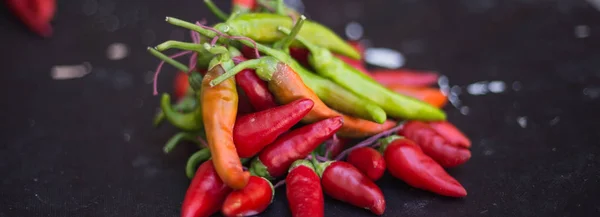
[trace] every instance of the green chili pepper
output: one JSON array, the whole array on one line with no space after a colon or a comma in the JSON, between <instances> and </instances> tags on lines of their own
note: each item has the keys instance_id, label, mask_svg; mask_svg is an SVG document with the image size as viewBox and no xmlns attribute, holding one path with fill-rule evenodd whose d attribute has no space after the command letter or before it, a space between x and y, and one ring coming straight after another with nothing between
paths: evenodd
<instances>
[{"instance_id":1,"label":"green chili pepper","mask_svg":"<svg viewBox=\"0 0 600 217\"><path fill-rule=\"evenodd\" d=\"M284 52L266 46L258 43L255 45L259 51L275 58L285 63L294 69L302 79L305 84L322 100L333 109L343 113L379 123L383 123L387 118L384 110L375 104L361 97L359 97L344 88L329 80L313 73L303 67L291 57ZM217 36L217 33L185 21L170 17L166 21L177 26L193 30L209 38ZM243 36L227 24L222 23L214 27L225 33L234 36ZM242 39L240 42L247 46L254 48L253 43ZM233 42L224 37L220 37L219 42L226 44Z\"/></svg>"},{"instance_id":2,"label":"green chili pepper","mask_svg":"<svg viewBox=\"0 0 600 217\"><path fill-rule=\"evenodd\" d=\"M232 28L236 30L238 34L248 37L258 42L265 43L272 43L286 36L277 30L277 26L283 26L291 29L293 25L291 17L274 14L264 13L248 13L246 14L242 14L226 23ZM322 47L329 49L334 52L356 59L360 59L361 56L359 52L328 28L318 23L310 21L307 21L299 34L311 42Z\"/></svg>"},{"instance_id":3,"label":"green chili pepper","mask_svg":"<svg viewBox=\"0 0 600 217\"><path fill-rule=\"evenodd\" d=\"M444 112L426 103L410 97L399 94L383 86L371 78L336 57L328 50L312 43L300 36L295 38L310 50L309 62L320 75L330 79L351 91L355 94L369 99L385 110L388 115L395 118L399 118L411 120L415 119L420 120L444 120L446 117ZM292 32L284 27L280 27L279 31L289 34Z\"/></svg>"}]
</instances>

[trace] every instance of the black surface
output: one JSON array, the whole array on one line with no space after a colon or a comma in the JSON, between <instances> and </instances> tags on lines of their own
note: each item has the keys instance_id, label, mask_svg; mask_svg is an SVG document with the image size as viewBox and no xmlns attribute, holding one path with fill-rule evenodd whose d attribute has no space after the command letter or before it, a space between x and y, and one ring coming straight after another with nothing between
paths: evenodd
<instances>
[{"instance_id":1,"label":"black surface","mask_svg":"<svg viewBox=\"0 0 600 217\"><path fill-rule=\"evenodd\" d=\"M468 116L449 105L446 109L450 120L469 135L473 142L472 159L465 165L449 171L469 190L465 199L449 199L413 189L387 175L378 183L384 191L387 202L386 216L599 216L600 138L599 116L600 104L600 12L584 1L521 0L437 1L430 0L366 1L333 0L329 1L305 1L308 15L342 33L345 23L355 20L364 25L365 35L376 47L389 47L403 51L409 68L436 70L450 77L450 84L462 86L461 101L470 108ZM154 69L158 61L146 53L145 47L164 40L188 38L187 33L162 21L167 14L188 20L215 19L198 0L175 1L163 0L103 0L96 14L88 16L84 4L97 1L60 1L53 39L42 40L30 33L2 6L0 10L1 85L0 178L0 216L177 216L188 183L183 170L186 157L195 149L192 145L182 145L169 155L162 154L161 146L176 130L170 126L153 129L150 123L158 102L145 78L147 72ZM52 65L79 64L86 61L93 66L93 72L84 78L59 81L50 79ZM465 85L484 80L504 81L507 85L506 92L477 96L466 94ZM366 211L327 198L326 216L373 216ZM262 216L287 216L288 211L284 188L278 190L275 201ZM131 54L123 60L111 61L105 57L106 46L115 42L126 43ZM168 68L160 77L160 90L169 92L173 68ZM590 30L588 38L576 38L575 27L586 24ZM120 20L119 29L111 29L112 15ZM517 92L510 87L516 80L523 85ZM518 117L526 117L527 124L522 128L517 121Z\"/></svg>"}]
</instances>

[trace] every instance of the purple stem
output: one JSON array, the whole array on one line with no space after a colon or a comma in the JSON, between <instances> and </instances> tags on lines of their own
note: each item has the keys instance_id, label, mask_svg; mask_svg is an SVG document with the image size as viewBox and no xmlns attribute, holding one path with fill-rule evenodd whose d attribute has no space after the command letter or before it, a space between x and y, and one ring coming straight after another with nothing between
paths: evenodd
<instances>
[{"instance_id":1,"label":"purple stem","mask_svg":"<svg viewBox=\"0 0 600 217\"><path fill-rule=\"evenodd\" d=\"M274 185L273 188L275 189L283 185L284 183L285 185L285 179L284 179L282 180L281 180Z\"/></svg>"},{"instance_id":2,"label":"purple stem","mask_svg":"<svg viewBox=\"0 0 600 217\"><path fill-rule=\"evenodd\" d=\"M213 46L215 46L217 42L217 41L219 38L219 36L215 36L211 41L210 45Z\"/></svg>"},{"instance_id":3,"label":"purple stem","mask_svg":"<svg viewBox=\"0 0 600 217\"><path fill-rule=\"evenodd\" d=\"M236 65L244 61L238 57L234 57L232 58L234 62Z\"/></svg>"},{"instance_id":4,"label":"purple stem","mask_svg":"<svg viewBox=\"0 0 600 217\"><path fill-rule=\"evenodd\" d=\"M334 134L331 143L328 144L325 154L325 158L326 157L328 158L330 155L331 150L337 145L339 145L339 140L336 134Z\"/></svg>"},{"instance_id":5,"label":"purple stem","mask_svg":"<svg viewBox=\"0 0 600 217\"><path fill-rule=\"evenodd\" d=\"M157 86L157 82L158 76L165 62L163 61L161 61L157 67L157 68L154 74L153 83L153 95L158 95ZM176 58L190 53L193 51L183 51L170 56L168 57L170 58Z\"/></svg>"},{"instance_id":6,"label":"purple stem","mask_svg":"<svg viewBox=\"0 0 600 217\"><path fill-rule=\"evenodd\" d=\"M197 137L197 138L204 147L208 147L208 145L206 141L207 140L205 140L200 136Z\"/></svg>"},{"instance_id":7,"label":"purple stem","mask_svg":"<svg viewBox=\"0 0 600 217\"><path fill-rule=\"evenodd\" d=\"M383 137L396 132L402 128L403 127L403 123L402 123L397 126L391 129L375 135L367 139L348 149L347 149L339 154L335 159L336 160L340 160L344 158L347 154L356 149L359 148L368 146L375 142L379 139Z\"/></svg>"}]
</instances>

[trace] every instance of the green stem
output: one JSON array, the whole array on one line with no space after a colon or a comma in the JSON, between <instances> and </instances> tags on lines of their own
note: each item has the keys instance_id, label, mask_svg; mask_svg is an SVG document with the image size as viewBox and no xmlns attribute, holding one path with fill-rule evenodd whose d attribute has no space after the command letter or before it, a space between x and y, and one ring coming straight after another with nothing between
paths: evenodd
<instances>
[{"instance_id":1,"label":"green stem","mask_svg":"<svg viewBox=\"0 0 600 217\"><path fill-rule=\"evenodd\" d=\"M210 0L204 0L205 3L211 12L220 19L224 21L228 19L229 15L228 15L219 8Z\"/></svg>"},{"instance_id":2,"label":"green stem","mask_svg":"<svg viewBox=\"0 0 600 217\"><path fill-rule=\"evenodd\" d=\"M211 156L211 154L209 148L205 148L203 149L198 151L193 154L188 160L186 164L186 168L185 169L187 177L191 179L194 177L196 170L197 165L204 161L208 160Z\"/></svg>"},{"instance_id":3,"label":"green stem","mask_svg":"<svg viewBox=\"0 0 600 217\"><path fill-rule=\"evenodd\" d=\"M280 15L287 16L286 12L285 11L285 7L284 0L276 0L276 13Z\"/></svg>"},{"instance_id":4,"label":"green stem","mask_svg":"<svg viewBox=\"0 0 600 217\"><path fill-rule=\"evenodd\" d=\"M296 34L294 38L297 40L307 48L308 48L311 53L315 53L321 49L321 48L311 43L305 39L301 36ZM290 30L282 26L279 26L277 30L289 36L293 34L294 34L293 30L294 29ZM299 21L300 22L301 18Z\"/></svg>"},{"instance_id":5,"label":"green stem","mask_svg":"<svg viewBox=\"0 0 600 217\"><path fill-rule=\"evenodd\" d=\"M153 48L149 47L147 49L151 54L160 59L171 65L179 70L187 73L189 70L189 68L185 65L169 57Z\"/></svg>"},{"instance_id":6,"label":"green stem","mask_svg":"<svg viewBox=\"0 0 600 217\"><path fill-rule=\"evenodd\" d=\"M276 49L280 49L284 51L287 51L289 47L296 37L300 31L306 19L307 18L303 15L302 15L293 27L291 31L292 32L286 35L277 45Z\"/></svg>"},{"instance_id":7,"label":"green stem","mask_svg":"<svg viewBox=\"0 0 600 217\"><path fill-rule=\"evenodd\" d=\"M170 40L160 44L155 47L158 51L162 51L161 52L166 50L175 48L176 49L194 51L195 51L201 54L204 49L203 44L189 43L178 41Z\"/></svg>"},{"instance_id":8,"label":"green stem","mask_svg":"<svg viewBox=\"0 0 600 217\"><path fill-rule=\"evenodd\" d=\"M179 132L169 139L165 146L163 147L163 151L168 154L169 153L177 146L177 144L184 140L187 141L193 142L199 145L201 145L197 138L197 136L199 136L189 132Z\"/></svg>"},{"instance_id":9,"label":"green stem","mask_svg":"<svg viewBox=\"0 0 600 217\"><path fill-rule=\"evenodd\" d=\"M163 121L165 119L165 115L164 112L160 111L159 111L155 116L153 120L153 126L156 127L160 126L160 125Z\"/></svg>"},{"instance_id":10,"label":"green stem","mask_svg":"<svg viewBox=\"0 0 600 217\"><path fill-rule=\"evenodd\" d=\"M254 69L258 66L261 61L260 59L252 59L254 60L250 60L242 62L237 65L233 68L229 70L225 73L213 79L210 83L211 87L217 85L231 77L235 76L238 73L244 70L249 68Z\"/></svg>"}]
</instances>

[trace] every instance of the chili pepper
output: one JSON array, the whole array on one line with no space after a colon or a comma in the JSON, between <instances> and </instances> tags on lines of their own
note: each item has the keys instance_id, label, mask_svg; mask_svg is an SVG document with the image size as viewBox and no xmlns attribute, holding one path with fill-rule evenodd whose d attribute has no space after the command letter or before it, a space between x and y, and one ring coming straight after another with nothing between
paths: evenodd
<instances>
[{"instance_id":1,"label":"chili pepper","mask_svg":"<svg viewBox=\"0 0 600 217\"><path fill-rule=\"evenodd\" d=\"M250 170L253 174L270 179L276 178L284 175L292 163L297 160L303 159L309 155L312 151L328 138L332 136L342 125L342 117L334 117L301 127L283 135L259 153L258 157L253 160Z\"/></svg>"},{"instance_id":2,"label":"chili pepper","mask_svg":"<svg viewBox=\"0 0 600 217\"><path fill-rule=\"evenodd\" d=\"M331 159L332 159L337 157L342 151L352 143L352 139L344 138L338 138L338 141L331 144L331 146L327 149L329 150L329 154L327 155L324 156Z\"/></svg>"},{"instance_id":3,"label":"chili pepper","mask_svg":"<svg viewBox=\"0 0 600 217\"><path fill-rule=\"evenodd\" d=\"M201 165L197 170L191 183L187 190L181 211L181 217L207 217L219 211L219 209L232 189L230 188L222 182L214 168L212 160L208 160Z\"/></svg>"},{"instance_id":4,"label":"chili pepper","mask_svg":"<svg viewBox=\"0 0 600 217\"><path fill-rule=\"evenodd\" d=\"M446 168L454 167L464 163L470 159L471 153L468 149L462 146L452 144L428 125L426 123L418 121L408 121L398 133L413 141L420 146L424 153L436 161L442 166Z\"/></svg>"},{"instance_id":5,"label":"chili pepper","mask_svg":"<svg viewBox=\"0 0 600 217\"><path fill-rule=\"evenodd\" d=\"M174 105L173 105L171 110L174 110L182 113L186 113L190 112L194 110L198 107L198 103L195 95L193 91L189 91L187 96L186 94L182 99L181 99ZM165 118L166 117L162 109L156 115L153 121L153 125L157 127L161 124L161 123ZM164 106L168 106L168 102L167 104ZM167 100L167 102L169 101L171 100Z\"/></svg>"},{"instance_id":6,"label":"chili pepper","mask_svg":"<svg viewBox=\"0 0 600 217\"><path fill-rule=\"evenodd\" d=\"M248 183L243 189L232 191L227 197L224 202L221 210L224 216L250 216L258 214L264 211L271 203L274 197L274 190L271 182L261 177L255 176L250 176Z\"/></svg>"},{"instance_id":7,"label":"chili pepper","mask_svg":"<svg viewBox=\"0 0 600 217\"><path fill-rule=\"evenodd\" d=\"M438 163L424 153L419 146L410 140L399 136L391 136L381 140L380 150L384 155L388 170L393 176L402 180L411 186L417 188L433 192L441 195L453 197L465 197L467 193L463 186L446 172Z\"/></svg>"},{"instance_id":8,"label":"chili pepper","mask_svg":"<svg viewBox=\"0 0 600 217\"><path fill-rule=\"evenodd\" d=\"M344 62L349 66L350 66L362 73L370 77L372 77L370 72L366 69L362 61L363 60L355 60L344 56L338 55L334 55L335 57Z\"/></svg>"},{"instance_id":9,"label":"chili pepper","mask_svg":"<svg viewBox=\"0 0 600 217\"><path fill-rule=\"evenodd\" d=\"M355 40L348 40L347 43L351 45L359 54L361 54L361 61L361 63L364 57L363 55L365 51L365 47L364 44L359 41Z\"/></svg>"},{"instance_id":10,"label":"chili pepper","mask_svg":"<svg viewBox=\"0 0 600 217\"><path fill-rule=\"evenodd\" d=\"M409 96L422 101L428 103L433 106L438 108L442 108L446 104L448 100L441 90L437 88L421 87L410 86L398 85L388 85L387 87L395 92L408 96Z\"/></svg>"},{"instance_id":11,"label":"chili pepper","mask_svg":"<svg viewBox=\"0 0 600 217\"><path fill-rule=\"evenodd\" d=\"M39 35L43 37L50 37L52 34L52 27L49 23L54 15L56 6L55 0L6 0L7 4L12 10L30 30Z\"/></svg>"},{"instance_id":12,"label":"chili pepper","mask_svg":"<svg viewBox=\"0 0 600 217\"><path fill-rule=\"evenodd\" d=\"M450 122L444 121L441 121L437 122L430 122L428 123L430 127L434 129L438 134L446 139L449 143L466 148L470 148L471 146L471 141L458 129L452 124Z\"/></svg>"},{"instance_id":13,"label":"chili pepper","mask_svg":"<svg viewBox=\"0 0 600 217\"><path fill-rule=\"evenodd\" d=\"M315 171L311 163L306 160L299 160L293 163L285 180L286 184L286 197L293 217L324 217L324 199L319 176Z\"/></svg>"},{"instance_id":14,"label":"chili pepper","mask_svg":"<svg viewBox=\"0 0 600 217\"><path fill-rule=\"evenodd\" d=\"M373 181L376 181L382 177L385 171L386 167L385 159L383 157L378 151L372 148L368 147L362 147L351 151L347 158L347 162L351 164Z\"/></svg>"},{"instance_id":15,"label":"chili pepper","mask_svg":"<svg viewBox=\"0 0 600 217\"><path fill-rule=\"evenodd\" d=\"M311 93L316 93L318 97L330 107L340 112L352 115L361 114L368 116L370 113L373 120L380 121L385 120L385 112L379 107L362 98L360 98L329 80L316 75L302 67L288 55L281 51L276 50L260 44L256 44L243 40L240 42L247 46L256 46L258 50L289 65L290 66L285 68L293 68L293 79L302 78L296 83L300 83L304 86L308 86ZM345 120L345 123L355 129L348 133L343 129L341 133L348 137L362 137L376 134L392 127L388 122L381 125L374 125L374 123L358 119L353 119L357 121L352 121ZM177 19L169 17L166 22L189 29L190 29L208 37L214 37L218 35L214 32L196 25ZM234 32L232 35L239 36L234 31L225 24L214 28L220 28L229 29L229 33ZM287 103L299 98L289 98L284 101L279 97L276 96L281 103ZM232 43L226 38L219 38L219 41L225 43ZM272 94L276 94L279 92L271 89ZM310 98L316 105L318 104L315 99ZM340 114L334 114L326 117L332 117ZM358 122L363 125L358 127ZM304 99L309 97L300 97ZM317 109L321 106L315 106Z\"/></svg>"},{"instance_id":16,"label":"chili pepper","mask_svg":"<svg viewBox=\"0 0 600 217\"><path fill-rule=\"evenodd\" d=\"M203 162L207 160L211 157L210 150L209 148L204 148L200 150L191 155L188 159L185 170L186 172L186 176L192 180L194 176L198 165Z\"/></svg>"},{"instance_id":17,"label":"chili pepper","mask_svg":"<svg viewBox=\"0 0 600 217\"><path fill-rule=\"evenodd\" d=\"M339 116L343 116L344 120L344 125L339 133L344 136L351 137L362 137L374 134L393 127L394 122L387 122L383 124L379 124L372 122L343 115L329 108L307 87L293 70L288 66L278 61L271 57L262 57L262 58L241 63L237 66L229 71L222 77L213 79L213 83L217 83L229 76L231 76L242 69L255 67L259 77L264 80L270 80L268 84L271 91L279 101L280 103L285 104L300 98L311 99L314 103L313 109L303 118L304 122L311 123L328 118Z\"/></svg>"},{"instance_id":18,"label":"chili pepper","mask_svg":"<svg viewBox=\"0 0 600 217\"><path fill-rule=\"evenodd\" d=\"M236 122L233 132L233 137L239 157L251 157L263 149L267 145L273 142L279 136L291 128L295 124L297 123L311 110L314 103L308 99L300 99L285 105L246 115L239 118Z\"/></svg>"},{"instance_id":19,"label":"chili pepper","mask_svg":"<svg viewBox=\"0 0 600 217\"><path fill-rule=\"evenodd\" d=\"M272 43L285 37L285 35L277 31L277 27L282 26L290 29L293 25L292 19L289 17L276 14L262 13L247 13L239 16L234 19L228 21L227 25L236 30L240 34L262 43ZM311 42L340 54L356 59L360 59L361 57L359 53L332 31L319 23L308 21L299 34Z\"/></svg>"},{"instance_id":20,"label":"chili pepper","mask_svg":"<svg viewBox=\"0 0 600 217\"><path fill-rule=\"evenodd\" d=\"M245 93L253 107L256 111L260 111L279 106L277 105L273 96L268 89L267 83L259 78L254 70L246 69L235 75L235 79L237 84ZM237 61L242 62L248 60L243 57L239 51L233 47L229 47L230 53Z\"/></svg>"},{"instance_id":21,"label":"chili pepper","mask_svg":"<svg viewBox=\"0 0 600 217\"><path fill-rule=\"evenodd\" d=\"M237 115L238 117L244 115L250 114L254 112L253 106L252 105L246 93L242 90L239 90L238 88L238 110Z\"/></svg>"},{"instance_id":22,"label":"chili pepper","mask_svg":"<svg viewBox=\"0 0 600 217\"><path fill-rule=\"evenodd\" d=\"M256 0L232 0L232 9L233 13L246 13L251 11L255 9L257 2L256 4Z\"/></svg>"},{"instance_id":23,"label":"chili pepper","mask_svg":"<svg viewBox=\"0 0 600 217\"><path fill-rule=\"evenodd\" d=\"M245 187L249 178L249 173L242 170L242 166L233 141L233 130L236 119L237 108L238 104L238 97L234 78L228 79L216 86L211 86L210 83L213 79L225 73L225 70L231 68L234 64L228 54L228 50L224 47L218 46L211 48L211 52L219 55L212 60L207 73L202 82L201 94L202 110L202 115L204 122L204 127L216 170L223 182L233 189L241 189Z\"/></svg>"},{"instance_id":24,"label":"chili pepper","mask_svg":"<svg viewBox=\"0 0 600 217\"><path fill-rule=\"evenodd\" d=\"M197 106L193 111L186 113L180 113L174 110L172 106L169 94L163 93L161 100L161 108L166 118L170 123L179 128L183 130L190 131L198 131L203 129L202 115L202 106Z\"/></svg>"},{"instance_id":25,"label":"chili pepper","mask_svg":"<svg viewBox=\"0 0 600 217\"><path fill-rule=\"evenodd\" d=\"M297 36L296 39L306 46L310 50L309 61L317 73L332 80L356 94L372 101L385 110L386 114L392 117L406 119L431 120L443 120L447 117L444 112L430 105L406 96L398 94L386 88L375 81L368 76L356 70L331 54L329 50L317 46L307 41L301 36ZM280 26L279 30L287 34L291 31Z\"/></svg>"},{"instance_id":26,"label":"chili pepper","mask_svg":"<svg viewBox=\"0 0 600 217\"><path fill-rule=\"evenodd\" d=\"M321 178L322 187L325 193L338 200L349 203L355 206L367 209L377 215L382 215L385 209L386 203L383 194L378 186L365 175L352 165L346 162L340 161L328 161L324 163L318 163L314 160L315 167Z\"/></svg>"},{"instance_id":27,"label":"chili pepper","mask_svg":"<svg viewBox=\"0 0 600 217\"><path fill-rule=\"evenodd\" d=\"M188 76L186 73L182 72L178 72L175 77L174 80L174 93L177 101L181 99L187 94L190 87L188 80Z\"/></svg>"},{"instance_id":28,"label":"chili pepper","mask_svg":"<svg viewBox=\"0 0 600 217\"><path fill-rule=\"evenodd\" d=\"M308 61L308 58L309 52L306 48L298 47L290 47L289 49L289 53L291 57L292 57L299 63L306 67L311 67Z\"/></svg>"},{"instance_id":29,"label":"chili pepper","mask_svg":"<svg viewBox=\"0 0 600 217\"><path fill-rule=\"evenodd\" d=\"M437 73L425 71L420 71L403 69L391 70L385 69L387 70L375 70L371 72L371 76L377 81L383 85L387 86L390 85L419 86L417 87L425 86L429 86L437 83L439 77Z\"/></svg>"}]
</instances>

